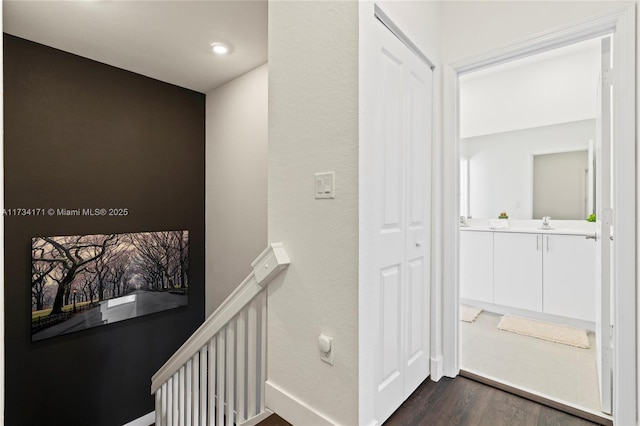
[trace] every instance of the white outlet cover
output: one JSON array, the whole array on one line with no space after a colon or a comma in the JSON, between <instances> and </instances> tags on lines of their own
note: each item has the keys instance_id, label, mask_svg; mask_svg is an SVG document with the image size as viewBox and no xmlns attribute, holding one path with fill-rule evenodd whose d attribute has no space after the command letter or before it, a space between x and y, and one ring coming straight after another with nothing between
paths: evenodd
<instances>
[{"instance_id":1,"label":"white outlet cover","mask_svg":"<svg viewBox=\"0 0 640 426\"><path fill-rule=\"evenodd\" d=\"M321 360L333 366L334 359L334 355L333 338L325 335L321 334L318 339L318 345L320 357Z\"/></svg>"}]
</instances>

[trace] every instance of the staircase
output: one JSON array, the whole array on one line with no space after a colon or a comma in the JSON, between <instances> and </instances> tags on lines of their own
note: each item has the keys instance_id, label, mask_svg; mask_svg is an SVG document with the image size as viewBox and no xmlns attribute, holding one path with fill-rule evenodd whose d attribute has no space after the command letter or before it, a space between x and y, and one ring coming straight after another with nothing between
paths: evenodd
<instances>
[{"instance_id":1,"label":"staircase","mask_svg":"<svg viewBox=\"0 0 640 426\"><path fill-rule=\"evenodd\" d=\"M213 426L234 425L253 426L273 414L265 406L265 386L267 368L266 355L267 296L265 288L272 279L288 266L290 261L281 243L274 243L267 247L252 264L253 271L158 371L152 378L151 392L155 397L155 426Z\"/></svg>"}]
</instances>

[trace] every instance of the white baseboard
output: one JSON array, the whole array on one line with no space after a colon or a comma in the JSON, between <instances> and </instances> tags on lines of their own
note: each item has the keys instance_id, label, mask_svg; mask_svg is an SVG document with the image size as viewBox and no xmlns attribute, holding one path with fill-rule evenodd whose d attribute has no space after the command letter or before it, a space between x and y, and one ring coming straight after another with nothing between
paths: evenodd
<instances>
[{"instance_id":1,"label":"white baseboard","mask_svg":"<svg viewBox=\"0 0 640 426\"><path fill-rule=\"evenodd\" d=\"M432 380L436 382L440 380L444 375L444 364L442 355L435 358L430 358L430 375Z\"/></svg>"},{"instance_id":2,"label":"white baseboard","mask_svg":"<svg viewBox=\"0 0 640 426\"><path fill-rule=\"evenodd\" d=\"M153 411L128 423L122 426L149 426L154 424L155 422L155 411Z\"/></svg>"},{"instance_id":3,"label":"white baseboard","mask_svg":"<svg viewBox=\"0 0 640 426\"><path fill-rule=\"evenodd\" d=\"M281 389L276 385L268 381L265 383L265 405L272 411L293 425L322 426L329 426L337 424L321 414L308 404L303 402Z\"/></svg>"}]
</instances>

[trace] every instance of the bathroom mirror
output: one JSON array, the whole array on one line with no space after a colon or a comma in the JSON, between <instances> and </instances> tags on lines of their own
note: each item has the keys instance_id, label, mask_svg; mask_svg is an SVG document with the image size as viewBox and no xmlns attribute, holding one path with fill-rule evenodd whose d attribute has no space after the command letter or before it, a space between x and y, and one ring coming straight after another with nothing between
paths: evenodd
<instances>
[{"instance_id":1,"label":"bathroom mirror","mask_svg":"<svg viewBox=\"0 0 640 426\"><path fill-rule=\"evenodd\" d=\"M544 216L565 220L583 220L594 210L594 168L593 141L595 137L595 119L466 138L460 141L461 178L467 176L461 188L461 214L477 218L494 218L504 211L512 219L540 219ZM469 196L464 196L466 190Z\"/></svg>"},{"instance_id":2,"label":"bathroom mirror","mask_svg":"<svg viewBox=\"0 0 640 426\"><path fill-rule=\"evenodd\" d=\"M585 218L593 212L593 204L590 196L593 185L590 184L591 168L589 162L589 150L573 151L533 155L533 177L532 181L533 201L533 218L536 219L548 216L558 219L568 219Z\"/></svg>"}]
</instances>

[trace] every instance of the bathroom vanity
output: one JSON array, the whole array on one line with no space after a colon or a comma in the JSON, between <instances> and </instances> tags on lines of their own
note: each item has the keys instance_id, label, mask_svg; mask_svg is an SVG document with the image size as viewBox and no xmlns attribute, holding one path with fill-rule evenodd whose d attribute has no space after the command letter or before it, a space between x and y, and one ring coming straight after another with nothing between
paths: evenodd
<instances>
[{"instance_id":1,"label":"bathroom vanity","mask_svg":"<svg viewBox=\"0 0 640 426\"><path fill-rule=\"evenodd\" d=\"M584 226L579 222L570 227L545 230L538 229L541 221L521 221L519 225L501 229L491 229L485 224L460 227L460 296L463 303L474 304L487 310L499 313L529 314L538 318L558 321L558 316L567 320L562 322L591 326L596 320L596 259L595 228L588 223Z\"/></svg>"}]
</instances>

